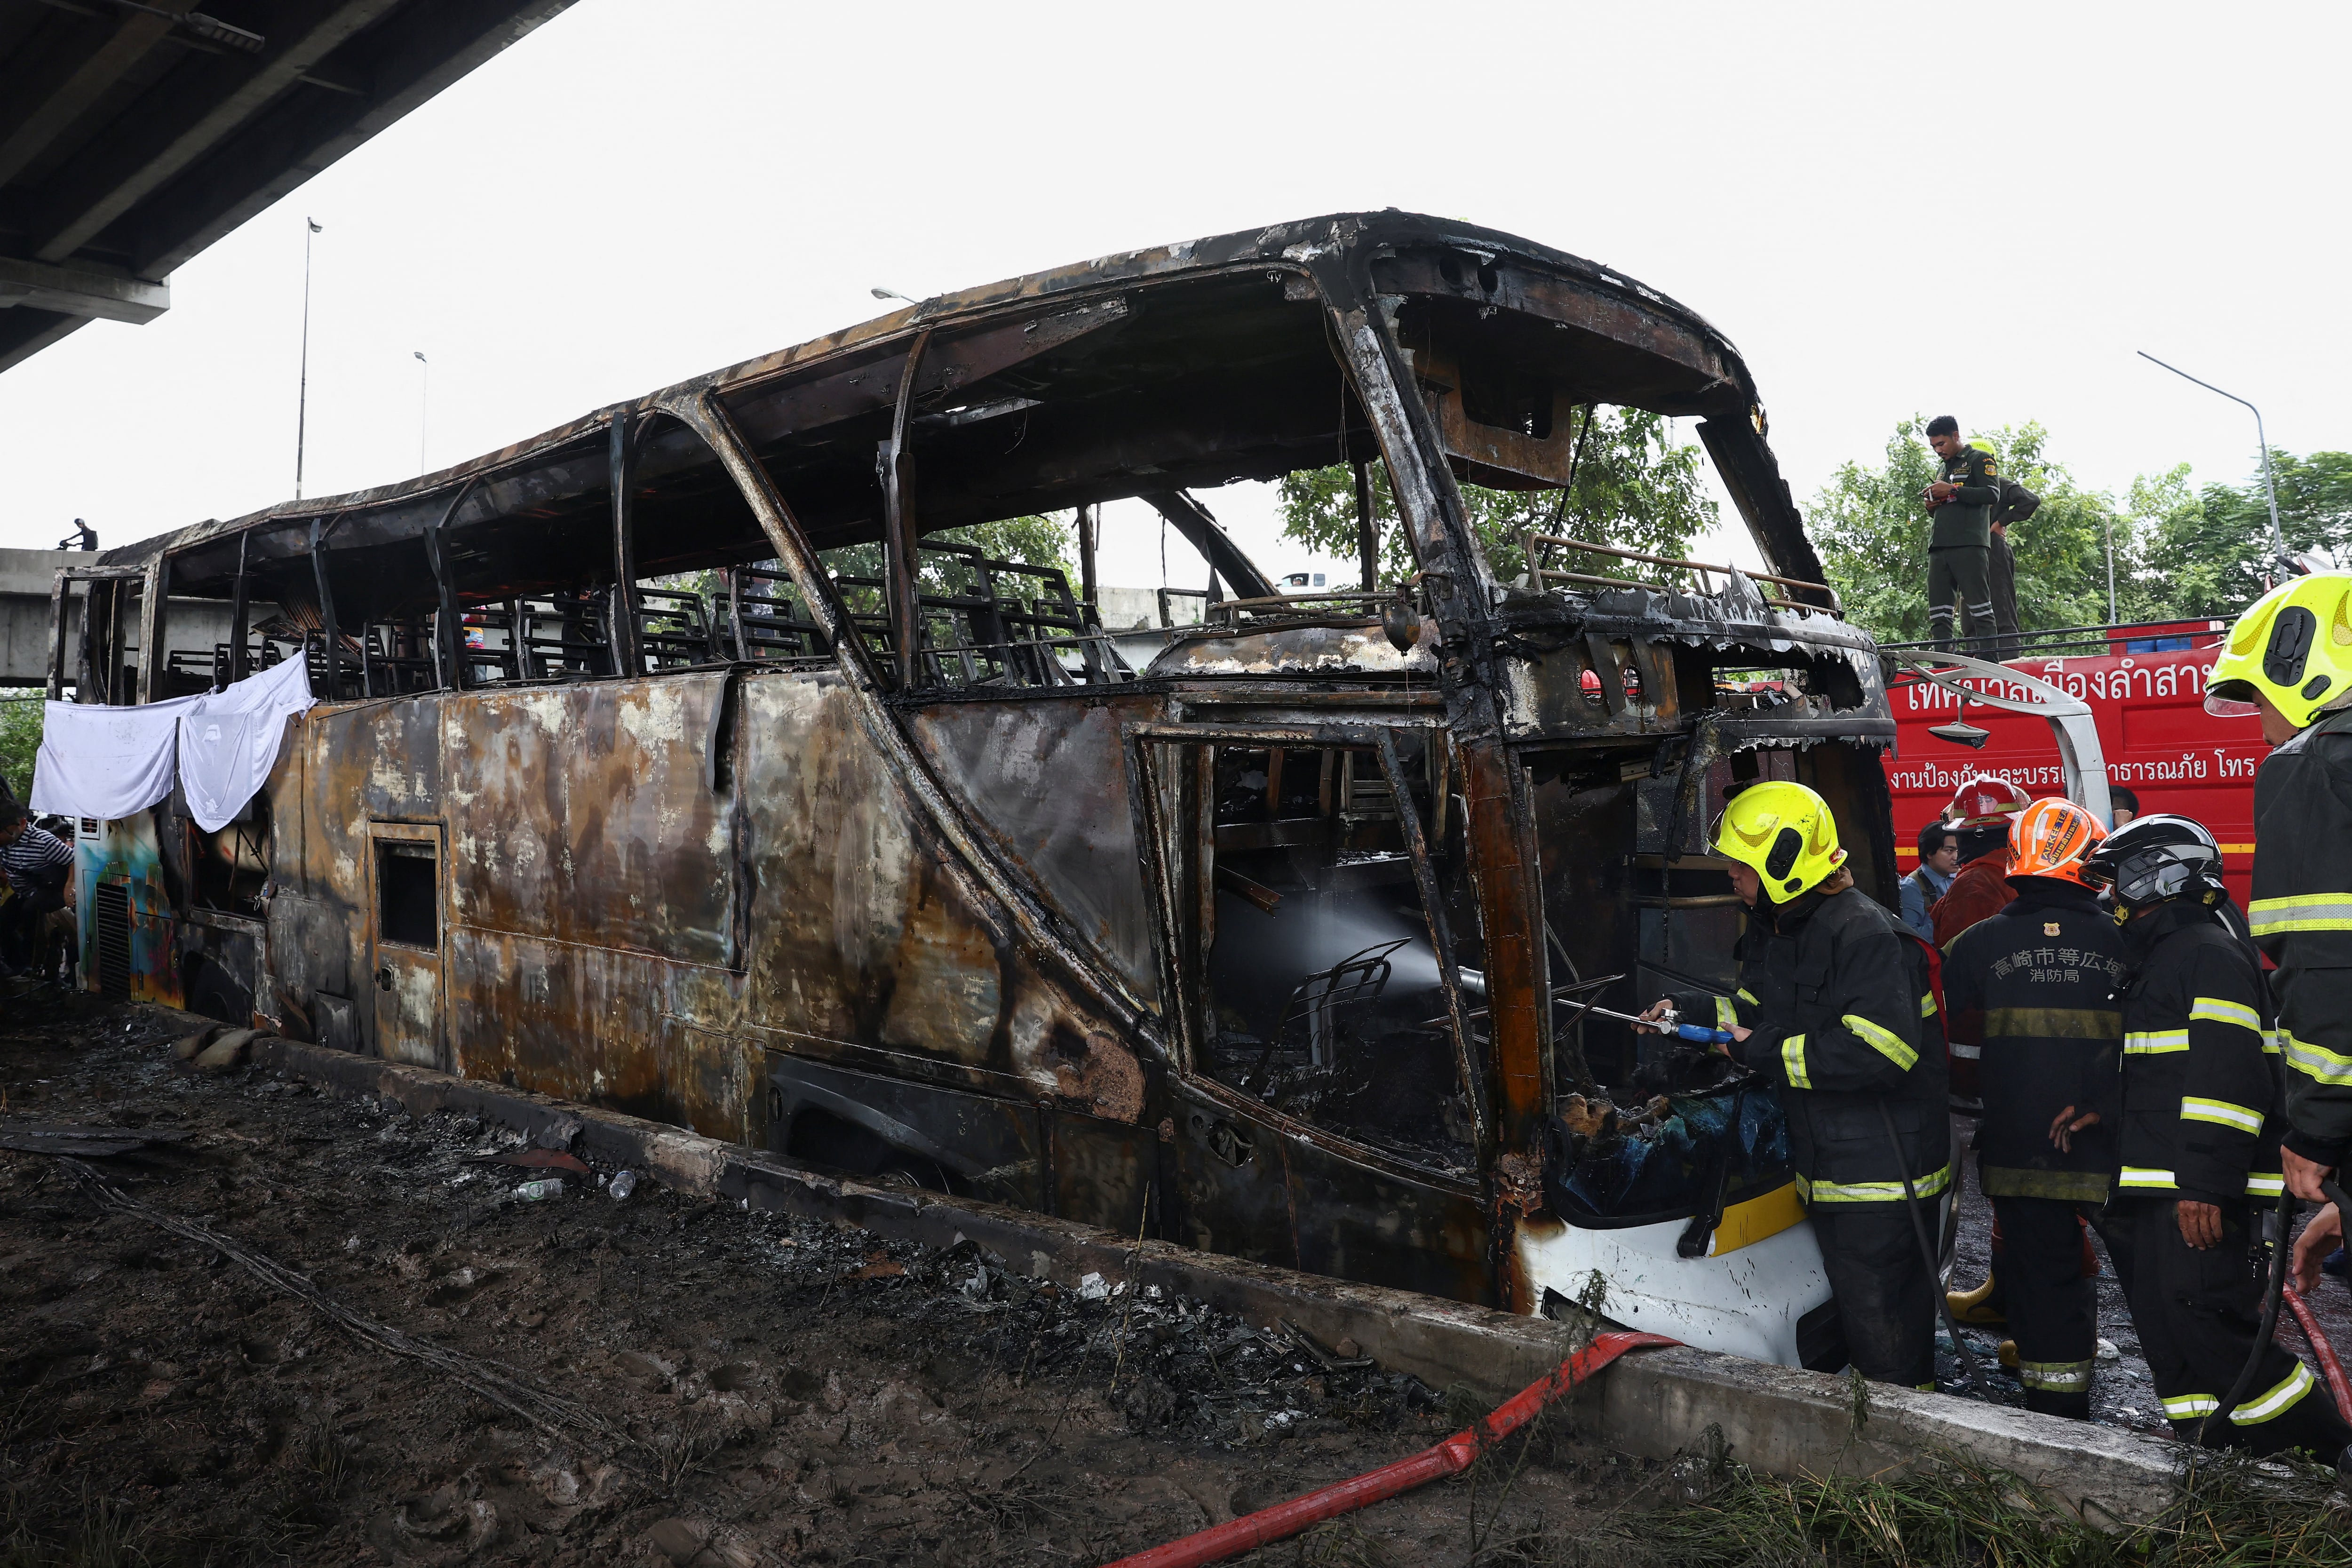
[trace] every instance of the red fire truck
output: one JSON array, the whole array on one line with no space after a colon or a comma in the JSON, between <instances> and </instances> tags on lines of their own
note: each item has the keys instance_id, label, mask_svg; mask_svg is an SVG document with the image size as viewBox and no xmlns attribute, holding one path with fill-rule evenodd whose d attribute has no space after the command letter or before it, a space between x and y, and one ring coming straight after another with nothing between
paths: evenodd
<instances>
[{"instance_id":1,"label":"red fire truck","mask_svg":"<svg viewBox=\"0 0 2352 1568\"><path fill-rule=\"evenodd\" d=\"M2222 844L2226 879L2242 908L2247 900L2252 853L2252 783L2265 751L2256 719L2217 719L2203 710L2204 684L2221 646L2225 622L2194 621L2075 629L2027 636L2025 655L2003 665L2078 698L2092 710L2109 785L2131 788L2143 814L2178 813L2202 822ZM1899 736L1895 751L1885 754L1898 856L1906 870L1916 865L1916 832L1941 812L1961 782L1979 773L2011 781L2034 795L2065 794L2056 739L2045 719L1965 701L1955 690L1912 675L1888 683ZM1961 674L1959 684L2026 701L2033 695L2023 684L2003 685L1989 675ZM1956 729L1964 740L1930 734L1935 728ZM1968 745L1969 729L1982 733L1980 749Z\"/></svg>"}]
</instances>

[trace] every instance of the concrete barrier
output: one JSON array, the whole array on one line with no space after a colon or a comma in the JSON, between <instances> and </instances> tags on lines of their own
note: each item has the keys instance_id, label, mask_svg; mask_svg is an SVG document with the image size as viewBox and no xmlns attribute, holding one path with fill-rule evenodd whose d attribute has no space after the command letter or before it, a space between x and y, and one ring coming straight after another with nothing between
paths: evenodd
<instances>
[{"instance_id":1,"label":"concrete barrier","mask_svg":"<svg viewBox=\"0 0 2352 1568\"><path fill-rule=\"evenodd\" d=\"M1328 1344L1349 1338L1382 1363L1442 1388L1461 1384L1497 1399L1543 1376L1569 1353L1573 1331L1565 1324L1134 1238L1021 1209L918 1190L869 1186L661 1123L375 1058L269 1037L255 1041L251 1058L338 1093L390 1099L413 1115L442 1110L479 1116L530 1134L575 1130L581 1153L648 1173L673 1188L768 1209L853 1224L888 1238L942 1247L967 1237L1025 1273L1075 1287L1086 1274L1183 1293L1265 1327L1290 1321ZM1638 1352L1617 1363L1570 1414L1581 1429L1621 1452L1659 1459L1704 1449L1717 1428L1735 1461L1776 1476L1878 1474L1939 1468L1955 1453L2011 1474L2096 1526L2151 1519L2173 1499L2187 1451L2174 1441L1947 1396L1871 1384L1866 1417L1857 1426L1849 1380L1679 1347Z\"/></svg>"}]
</instances>

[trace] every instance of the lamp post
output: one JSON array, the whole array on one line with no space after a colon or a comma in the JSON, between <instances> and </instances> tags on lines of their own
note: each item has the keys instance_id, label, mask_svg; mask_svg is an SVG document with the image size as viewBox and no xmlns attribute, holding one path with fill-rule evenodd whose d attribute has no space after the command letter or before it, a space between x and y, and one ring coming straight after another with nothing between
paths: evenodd
<instances>
[{"instance_id":1,"label":"lamp post","mask_svg":"<svg viewBox=\"0 0 2352 1568\"><path fill-rule=\"evenodd\" d=\"M426 437L429 403L429 362L421 351L414 351L414 356L422 368L420 389L420 416L418 471L420 475L426 471Z\"/></svg>"},{"instance_id":2,"label":"lamp post","mask_svg":"<svg viewBox=\"0 0 2352 1568\"><path fill-rule=\"evenodd\" d=\"M894 300L912 305L919 305L920 302L895 290L877 286L869 289L870 295L878 300Z\"/></svg>"},{"instance_id":3,"label":"lamp post","mask_svg":"<svg viewBox=\"0 0 2352 1568\"><path fill-rule=\"evenodd\" d=\"M298 396L298 451L293 499L299 500L302 494L307 425L307 365L308 323L310 292L312 238L323 227L306 216L305 265L301 335L300 366Z\"/></svg>"},{"instance_id":4,"label":"lamp post","mask_svg":"<svg viewBox=\"0 0 2352 1568\"><path fill-rule=\"evenodd\" d=\"M2192 383L2247 407L2253 414L2257 423L2258 444L2261 449L2275 558L2273 565L2287 571L2299 570L2290 557L2284 542L2276 498L2273 468L2259 409L2249 401L2203 381L2142 351L2136 351L2142 357Z\"/></svg>"}]
</instances>

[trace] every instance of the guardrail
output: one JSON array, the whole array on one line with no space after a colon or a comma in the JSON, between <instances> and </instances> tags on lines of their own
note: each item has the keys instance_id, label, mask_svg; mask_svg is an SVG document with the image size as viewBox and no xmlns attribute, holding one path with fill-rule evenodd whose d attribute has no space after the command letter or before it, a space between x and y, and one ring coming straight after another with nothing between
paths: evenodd
<instances>
[{"instance_id":1,"label":"guardrail","mask_svg":"<svg viewBox=\"0 0 2352 1568\"><path fill-rule=\"evenodd\" d=\"M1523 535L1527 570L1534 584L1540 589L1550 580L1598 585L1661 588L1667 584L1566 571L1543 564L1549 555L1538 546L1580 551L1691 572L1700 575L1700 591L1712 596L1721 591L1706 580L1715 575L1727 580L1736 574L1753 581L1827 595L1829 612L1842 619L1845 616L1841 599L1832 585L1718 564L1662 556L1615 546L1530 531ZM1763 602L1780 609L1819 610L1823 606L1766 595Z\"/></svg>"}]
</instances>

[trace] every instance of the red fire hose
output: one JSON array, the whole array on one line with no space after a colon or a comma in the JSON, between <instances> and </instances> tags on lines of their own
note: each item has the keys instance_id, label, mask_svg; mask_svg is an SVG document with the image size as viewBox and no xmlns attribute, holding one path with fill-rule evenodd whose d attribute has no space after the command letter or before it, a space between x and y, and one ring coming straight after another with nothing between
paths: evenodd
<instances>
[{"instance_id":1,"label":"red fire hose","mask_svg":"<svg viewBox=\"0 0 2352 1568\"><path fill-rule=\"evenodd\" d=\"M2347 1421L2352 1421L2352 1382L2347 1382L2346 1372L2312 1311L2290 1282L2284 1289L2284 1300L2295 1318L2317 1362L2340 1415Z\"/></svg>"},{"instance_id":2,"label":"red fire hose","mask_svg":"<svg viewBox=\"0 0 2352 1568\"><path fill-rule=\"evenodd\" d=\"M1555 1400L1577 1387L1630 1350L1680 1342L1654 1333L1607 1331L1542 1379L1514 1395L1472 1426L1416 1455L1118 1561L1108 1568L1194 1568L1300 1533L1307 1528L1443 1478L1460 1473Z\"/></svg>"}]
</instances>

